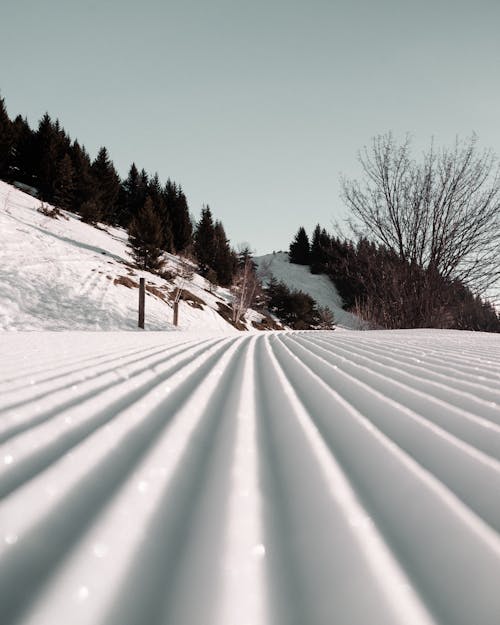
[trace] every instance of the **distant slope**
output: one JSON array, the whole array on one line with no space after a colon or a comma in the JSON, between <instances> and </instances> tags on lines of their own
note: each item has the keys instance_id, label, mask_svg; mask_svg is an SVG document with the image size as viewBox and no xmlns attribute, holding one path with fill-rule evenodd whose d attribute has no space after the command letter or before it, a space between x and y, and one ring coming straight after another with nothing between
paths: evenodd
<instances>
[{"instance_id":1,"label":"distant slope","mask_svg":"<svg viewBox=\"0 0 500 625\"><path fill-rule=\"evenodd\" d=\"M343 327L353 329L359 329L362 323L358 317L342 309L342 300L331 280L325 275L311 274L309 267L290 263L286 252L279 252L254 258L259 267L259 270L265 279L272 275L278 280L283 282L290 288L302 291L310 295L320 306L329 308L333 313L337 324Z\"/></svg>"},{"instance_id":2,"label":"distant slope","mask_svg":"<svg viewBox=\"0 0 500 625\"><path fill-rule=\"evenodd\" d=\"M137 326L138 289L134 287L143 276L150 288L146 300L146 330L172 330L173 311L169 295L183 281L179 278L169 282L149 273L135 270L127 248L127 235L122 229L114 228L99 229L83 223L73 214L65 213L63 218L53 219L38 212L40 201L0 181L0 330L18 331L25 330L134 330ZM226 290L218 289L216 294L208 293L206 281L195 274L193 280L181 285L204 303L199 304L180 302L180 328L233 331L232 327L216 312L218 303L223 303L230 297ZM175 270L179 261L175 256L167 255L166 269Z\"/></svg>"}]
</instances>

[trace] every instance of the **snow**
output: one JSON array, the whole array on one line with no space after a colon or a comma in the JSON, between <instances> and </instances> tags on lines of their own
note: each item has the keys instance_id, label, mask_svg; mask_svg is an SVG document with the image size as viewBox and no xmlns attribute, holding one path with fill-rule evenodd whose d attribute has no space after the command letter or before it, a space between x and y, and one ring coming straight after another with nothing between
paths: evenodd
<instances>
[{"instance_id":1,"label":"snow","mask_svg":"<svg viewBox=\"0 0 500 625\"><path fill-rule=\"evenodd\" d=\"M69 620L73 625L206 624L411 625L497 625L500 608L500 336L428 329L416 331L228 333L227 332L6 332L0 335L0 520L0 612L2 624L47 625Z\"/></svg>"},{"instance_id":2,"label":"snow","mask_svg":"<svg viewBox=\"0 0 500 625\"><path fill-rule=\"evenodd\" d=\"M230 297L226 290L220 289L214 294L208 293L206 281L196 274L192 281L183 281L179 278L170 283L155 275L134 269L127 247L127 235L122 229L109 227L99 229L83 223L72 213L63 212L65 218L53 219L38 212L40 201L0 181L0 330L16 331L31 330L137 330L138 289L114 283L116 279L129 278L137 285L140 277L144 277L147 284L162 289L166 298L176 285L182 286L206 303L202 311L181 300L179 308L180 329L209 329L230 332L232 327L216 312L218 302L225 302ZM148 291L146 301L146 330L173 330L173 310L170 304ZM166 269L174 270L178 269L178 258L168 254Z\"/></svg>"},{"instance_id":3,"label":"snow","mask_svg":"<svg viewBox=\"0 0 500 625\"><path fill-rule=\"evenodd\" d=\"M342 308L342 300L331 280L325 274L311 274L308 266L290 263L287 252L277 252L253 258L265 283L271 276L282 282L291 289L299 290L311 296L320 306L329 308L334 315L335 321L340 327L351 329L359 329L363 328L363 323L358 317Z\"/></svg>"},{"instance_id":4,"label":"snow","mask_svg":"<svg viewBox=\"0 0 500 625\"><path fill-rule=\"evenodd\" d=\"M100 230L81 223L73 214L56 221L37 212L39 201L0 182L0 622L4 625L167 625L499 625L500 614L500 335L436 330L356 332L358 320L342 310L336 289L325 276L314 276L281 253L258 259L259 265L332 309L340 326L335 332L237 332L216 313L217 304L230 298L226 290L209 293L201 276L182 285L205 302L201 310L181 301L181 328L173 332L171 305L149 292L145 308L148 332L136 331L137 289L114 283L116 278L144 278L167 296L176 284L131 267L123 230ZM169 255L168 267L176 270L179 260Z\"/></svg>"}]
</instances>

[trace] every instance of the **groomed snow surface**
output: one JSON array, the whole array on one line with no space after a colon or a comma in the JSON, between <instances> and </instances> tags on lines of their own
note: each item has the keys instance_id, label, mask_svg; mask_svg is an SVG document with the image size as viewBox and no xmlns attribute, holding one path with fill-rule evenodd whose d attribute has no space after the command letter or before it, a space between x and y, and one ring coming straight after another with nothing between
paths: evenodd
<instances>
[{"instance_id":1,"label":"groomed snow surface","mask_svg":"<svg viewBox=\"0 0 500 625\"><path fill-rule=\"evenodd\" d=\"M30 625L499 625L500 619L500 336L441 331L337 332L197 335L186 332L155 333L4 333L0 335L0 529L0 623Z\"/></svg>"}]
</instances>

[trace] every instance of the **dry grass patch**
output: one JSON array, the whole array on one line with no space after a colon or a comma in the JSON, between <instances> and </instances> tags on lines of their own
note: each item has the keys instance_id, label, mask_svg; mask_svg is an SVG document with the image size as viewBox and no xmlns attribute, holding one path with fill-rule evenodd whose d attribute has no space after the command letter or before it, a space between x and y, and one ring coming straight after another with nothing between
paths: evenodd
<instances>
[{"instance_id":1,"label":"dry grass patch","mask_svg":"<svg viewBox=\"0 0 500 625\"><path fill-rule=\"evenodd\" d=\"M127 287L128 288L138 288L139 284L133 280L128 276L119 276L114 279L113 284L116 285L122 285Z\"/></svg>"},{"instance_id":2,"label":"dry grass patch","mask_svg":"<svg viewBox=\"0 0 500 625\"><path fill-rule=\"evenodd\" d=\"M205 306L206 302L186 289L181 289L179 299L187 302L191 307L203 310L203 306ZM178 296L179 290L177 286L170 294L170 298L173 302Z\"/></svg>"}]
</instances>

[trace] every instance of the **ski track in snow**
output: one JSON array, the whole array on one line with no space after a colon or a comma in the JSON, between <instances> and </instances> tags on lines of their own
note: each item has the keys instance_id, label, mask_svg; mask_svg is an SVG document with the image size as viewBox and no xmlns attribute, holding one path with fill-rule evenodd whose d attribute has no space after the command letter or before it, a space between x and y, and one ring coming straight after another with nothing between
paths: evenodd
<instances>
[{"instance_id":1,"label":"ski track in snow","mask_svg":"<svg viewBox=\"0 0 500 625\"><path fill-rule=\"evenodd\" d=\"M0 335L0 620L3 625L162 625L499 625L500 614L500 336L423 330L375 332L301 332L233 335L190 333L21 333Z\"/></svg>"}]
</instances>

